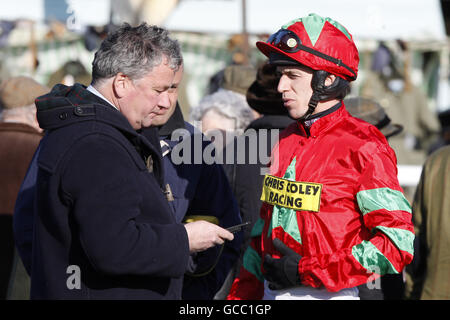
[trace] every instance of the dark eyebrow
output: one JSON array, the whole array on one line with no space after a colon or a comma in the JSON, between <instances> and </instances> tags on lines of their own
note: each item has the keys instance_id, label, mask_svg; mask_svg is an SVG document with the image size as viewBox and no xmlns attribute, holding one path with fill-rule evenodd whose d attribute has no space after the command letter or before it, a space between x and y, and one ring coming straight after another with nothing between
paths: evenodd
<instances>
[{"instance_id":1,"label":"dark eyebrow","mask_svg":"<svg viewBox=\"0 0 450 320\"><path fill-rule=\"evenodd\" d=\"M286 74L288 76L299 76L302 74L295 71L297 70L286 70L286 69L282 71L281 74Z\"/></svg>"}]
</instances>

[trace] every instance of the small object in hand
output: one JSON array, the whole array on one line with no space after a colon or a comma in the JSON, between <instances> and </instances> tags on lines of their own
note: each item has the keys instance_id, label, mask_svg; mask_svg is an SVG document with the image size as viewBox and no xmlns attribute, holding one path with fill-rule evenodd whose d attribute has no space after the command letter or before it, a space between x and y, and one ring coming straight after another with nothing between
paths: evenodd
<instances>
[{"instance_id":1,"label":"small object in hand","mask_svg":"<svg viewBox=\"0 0 450 320\"><path fill-rule=\"evenodd\" d=\"M240 231L246 226L250 225L251 223L252 222L249 221L245 222L241 224L239 224L225 229L232 233L236 233Z\"/></svg>"}]
</instances>

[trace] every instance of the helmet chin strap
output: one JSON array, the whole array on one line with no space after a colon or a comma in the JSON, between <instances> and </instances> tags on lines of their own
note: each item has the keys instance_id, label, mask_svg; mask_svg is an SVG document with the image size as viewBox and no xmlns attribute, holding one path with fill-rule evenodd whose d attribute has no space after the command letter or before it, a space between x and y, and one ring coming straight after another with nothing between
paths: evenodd
<instances>
[{"instance_id":1,"label":"helmet chin strap","mask_svg":"<svg viewBox=\"0 0 450 320\"><path fill-rule=\"evenodd\" d=\"M327 87L325 84L326 79L329 74L328 72L319 70L313 72L313 76L311 82L311 86L313 90L313 93L308 103L308 109L304 115L297 120L305 121L309 119L313 114L319 102L326 100L331 97L330 93L327 93L327 88L333 87L331 85Z\"/></svg>"},{"instance_id":2,"label":"helmet chin strap","mask_svg":"<svg viewBox=\"0 0 450 320\"><path fill-rule=\"evenodd\" d=\"M325 82L326 76L329 73L323 72L314 71L313 76L311 82L311 86L313 90L313 93L308 103L308 109L304 115L298 119L304 121L309 119L312 115L316 108L318 103L323 100L323 95L325 86Z\"/></svg>"},{"instance_id":3,"label":"helmet chin strap","mask_svg":"<svg viewBox=\"0 0 450 320\"><path fill-rule=\"evenodd\" d=\"M316 108L319 101L320 101L319 97L319 93L316 91L314 91L313 94L310 99L308 105L308 109L304 115L297 119L295 120L303 120L301 121L307 120L311 117Z\"/></svg>"},{"instance_id":4,"label":"helmet chin strap","mask_svg":"<svg viewBox=\"0 0 450 320\"><path fill-rule=\"evenodd\" d=\"M319 102L334 99L341 99L345 96L349 88L348 83L349 82L337 76L329 86L325 85L326 80L329 73L325 71L320 70L314 71L311 83L311 87L313 91L312 95L308 103L308 109L302 117L292 119L303 122L310 119L316 109Z\"/></svg>"}]
</instances>

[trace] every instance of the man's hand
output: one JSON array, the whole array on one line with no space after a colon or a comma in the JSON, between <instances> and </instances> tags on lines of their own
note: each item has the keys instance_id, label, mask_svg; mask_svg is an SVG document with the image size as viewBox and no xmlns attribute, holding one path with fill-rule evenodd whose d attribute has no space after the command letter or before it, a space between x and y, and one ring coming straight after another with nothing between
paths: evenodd
<instances>
[{"instance_id":1,"label":"man's hand","mask_svg":"<svg viewBox=\"0 0 450 320\"><path fill-rule=\"evenodd\" d=\"M206 221L200 220L194 222L188 223L184 225L186 229L188 235L189 241L189 248L191 253L203 251L211 247L218 245L223 244L226 239L230 241L234 239L234 237L232 233L212 223Z\"/></svg>"},{"instance_id":2,"label":"man's hand","mask_svg":"<svg viewBox=\"0 0 450 320\"><path fill-rule=\"evenodd\" d=\"M264 277L270 282L269 287L270 289L277 290L295 286L300 284L300 281L298 273L298 266L301 256L291 249L286 246L280 239L276 238L273 241L274 247L284 256L279 259L272 258L270 255L266 254L263 265L264 271Z\"/></svg>"}]
</instances>

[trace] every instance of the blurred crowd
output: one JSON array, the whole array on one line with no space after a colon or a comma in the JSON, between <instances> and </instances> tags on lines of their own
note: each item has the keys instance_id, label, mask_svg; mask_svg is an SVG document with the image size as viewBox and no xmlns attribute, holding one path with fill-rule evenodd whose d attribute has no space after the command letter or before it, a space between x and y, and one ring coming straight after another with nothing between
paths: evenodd
<instances>
[{"instance_id":1,"label":"blurred crowd","mask_svg":"<svg viewBox=\"0 0 450 320\"><path fill-rule=\"evenodd\" d=\"M399 275L382 277L381 285L370 289L366 286L360 286L360 298L381 300L402 299L450 299L449 259L450 237L449 204L450 140L450 110L438 113L429 108L426 94L409 79L408 70L385 44L381 43L371 58L372 63L359 92L352 92L344 101L347 110L354 116L374 125L382 132L396 153L398 164L423 166L422 174L418 187L404 186L406 195L413 208L413 219L416 235L414 261ZM176 128L184 128L201 135L212 141L216 157L221 169L214 174L225 174L227 187L231 188L233 198L236 202L241 221L252 223L245 230L237 261L207 296L194 292L201 287L192 284L211 274L211 269L204 272L188 271L185 276L185 299L225 299L242 263L244 250L249 244L251 236L250 232L259 216L261 188L264 170L272 148L278 140L278 134L294 121L287 114L277 88L279 76L274 67L263 61L257 65L231 64L211 77L208 90L197 105L189 106L189 114L182 114L179 104L171 111L170 118L160 124L160 144L164 156L164 148L175 150L169 139ZM36 119L35 99L49 92L57 84L73 85L78 82L86 87L91 84L91 75L78 60L70 60L51 75L47 83L39 83L31 77L2 75L0 87L0 173L1 178L0 207L0 299L30 299L30 276L17 250L13 232L14 210L16 199L34 154L44 133ZM108 30L88 29L85 45L93 50ZM195 200L200 203L190 216L202 216L202 197L198 195L179 205L192 206ZM168 173L178 177L193 174L190 167L176 167ZM259 147L253 149L238 149L239 141L250 141ZM265 157L257 157L256 161L249 163L250 152L263 153ZM172 185L170 190L166 190L178 199L180 191ZM263 130L271 138L266 141L258 141ZM2 27L4 37L12 26L5 23ZM407 53L407 43L399 42L400 49ZM224 161L229 152L235 161ZM218 260L206 264L216 268ZM240 156L244 159L240 164L236 159ZM196 262L201 264L202 258L200 254ZM213 253L219 258L223 251ZM226 191L216 191L224 195Z\"/></svg>"}]
</instances>

